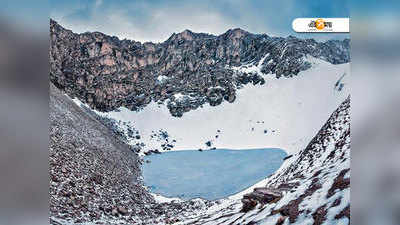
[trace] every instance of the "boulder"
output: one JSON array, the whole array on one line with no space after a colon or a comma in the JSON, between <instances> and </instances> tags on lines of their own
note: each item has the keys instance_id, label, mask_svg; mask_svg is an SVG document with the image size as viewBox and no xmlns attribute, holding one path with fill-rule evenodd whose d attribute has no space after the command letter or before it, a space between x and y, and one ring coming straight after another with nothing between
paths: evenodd
<instances>
[{"instance_id":1,"label":"boulder","mask_svg":"<svg viewBox=\"0 0 400 225\"><path fill-rule=\"evenodd\" d=\"M117 209L120 214L122 215L126 215L128 212L128 211L125 207L119 206Z\"/></svg>"},{"instance_id":2,"label":"boulder","mask_svg":"<svg viewBox=\"0 0 400 225\"><path fill-rule=\"evenodd\" d=\"M257 204L257 201L256 201L252 199L244 198L241 200L243 204L242 209L241 211L243 212L247 212L253 209L254 209Z\"/></svg>"},{"instance_id":3,"label":"boulder","mask_svg":"<svg viewBox=\"0 0 400 225\"><path fill-rule=\"evenodd\" d=\"M250 193L243 196L242 201L243 205L242 207L242 211L250 210L250 205L253 208L259 203L264 205L270 203L275 202L281 199L282 195L280 191L276 189L273 189L265 187L260 187L262 188L255 188L253 192ZM255 206L252 206L254 203L255 202Z\"/></svg>"}]
</instances>

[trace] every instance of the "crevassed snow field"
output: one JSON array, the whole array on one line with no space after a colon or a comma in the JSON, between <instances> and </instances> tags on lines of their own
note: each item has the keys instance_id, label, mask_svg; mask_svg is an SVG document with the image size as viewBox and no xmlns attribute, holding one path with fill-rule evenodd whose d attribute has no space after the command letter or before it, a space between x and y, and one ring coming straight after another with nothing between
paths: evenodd
<instances>
[{"instance_id":1,"label":"crevassed snow field","mask_svg":"<svg viewBox=\"0 0 400 225\"><path fill-rule=\"evenodd\" d=\"M237 91L237 97L234 103L225 102L215 107L207 105L196 110L185 113L181 118L172 117L165 104L160 105L153 102L138 112L133 112L125 108L121 108L120 112L99 113L121 121L131 121L139 131L147 149L161 149L159 142L151 138L152 131L165 130L169 133L171 139L177 140L172 150L202 149L206 148L205 142L212 140L213 147L233 149L270 148L283 148L290 154L297 152L306 145L326 121L328 116L349 94L348 75L342 77L344 73L349 74L349 64L333 65L322 60L312 59L312 68L302 72L291 78L284 78L276 79L274 75L263 75L266 80L266 84L259 86L247 85ZM335 85L338 80L345 84L342 90L338 91ZM239 70L245 68L234 68ZM218 138L214 137L218 134Z\"/></svg>"}]
</instances>

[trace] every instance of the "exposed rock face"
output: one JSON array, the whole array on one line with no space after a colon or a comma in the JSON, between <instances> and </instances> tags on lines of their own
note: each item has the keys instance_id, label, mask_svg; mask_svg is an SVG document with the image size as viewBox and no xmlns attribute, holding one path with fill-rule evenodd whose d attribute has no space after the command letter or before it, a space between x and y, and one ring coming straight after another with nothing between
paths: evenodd
<instances>
[{"instance_id":1,"label":"exposed rock face","mask_svg":"<svg viewBox=\"0 0 400 225\"><path fill-rule=\"evenodd\" d=\"M307 40L298 39L294 37L282 38L270 37L266 35L252 34L240 29L229 30L220 36L192 32L188 30L173 35L163 43L143 43L127 40L121 40L98 32L77 34L65 29L51 19L50 24L50 80L59 88L66 91L70 96L75 96L95 109L102 111L109 111L124 106L132 110L138 110L152 101L161 102L168 100L168 108L173 116L182 116L184 112L192 110L206 103L214 106L218 105L223 101L234 102L236 95L236 89L247 83L263 85L265 81L261 74L275 74L278 78L282 76L292 76L310 67L307 56L315 57L336 64L349 62L349 40L320 43L311 39ZM245 72L234 69L243 66L255 66L256 63L259 72Z\"/></svg>"}]
</instances>

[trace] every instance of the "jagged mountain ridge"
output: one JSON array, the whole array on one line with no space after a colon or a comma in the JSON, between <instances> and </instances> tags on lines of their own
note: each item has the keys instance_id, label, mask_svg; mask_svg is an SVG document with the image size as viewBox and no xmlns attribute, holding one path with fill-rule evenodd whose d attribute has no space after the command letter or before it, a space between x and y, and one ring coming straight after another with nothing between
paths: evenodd
<instances>
[{"instance_id":1,"label":"jagged mountain ridge","mask_svg":"<svg viewBox=\"0 0 400 225\"><path fill-rule=\"evenodd\" d=\"M309 68L311 64L306 60L308 56L318 58L334 64L346 63L350 61L349 52L349 40L337 41L317 42L313 39L303 40L290 36L286 38L271 37L265 34L252 34L240 29L232 29L223 34L218 36L194 33L188 30L173 35L163 43L143 43L127 40L122 40L97 32L77 34L60 26L56 21L50 19L50 80L59 88L66 91L71 97L77 97L91 107L100 111L110 111L123 106L133 110L139 110L152 101L157 102L163 102L167 100L169 110L173 116L181 116L186 112L197 108L208 102L212 106L218 105L223 101L234 102L236 97L236 89L248 83L257 84L264 84L265 80L259 73L245 72L233 69L245 65L258 64L261 74L274 74L278 78L282 76L289 77Z\"/></svg>"}]
</instances>

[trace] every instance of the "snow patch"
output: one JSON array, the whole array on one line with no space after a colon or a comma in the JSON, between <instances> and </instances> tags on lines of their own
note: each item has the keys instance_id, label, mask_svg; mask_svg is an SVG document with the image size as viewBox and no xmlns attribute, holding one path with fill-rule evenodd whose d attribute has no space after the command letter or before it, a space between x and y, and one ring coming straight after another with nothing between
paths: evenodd
<instances>
[{"instance_id":1,"label":"snow patch","mask_svg":"<svg viewBox=\"0 0 400 225\"><path fill-rule=\"evenodd\" d=\"M161 84L165 82L169 79L167 76L161 75L157 77L157 82Z\"/></svg>"}]
</instances>

